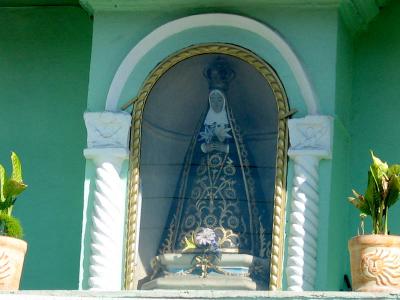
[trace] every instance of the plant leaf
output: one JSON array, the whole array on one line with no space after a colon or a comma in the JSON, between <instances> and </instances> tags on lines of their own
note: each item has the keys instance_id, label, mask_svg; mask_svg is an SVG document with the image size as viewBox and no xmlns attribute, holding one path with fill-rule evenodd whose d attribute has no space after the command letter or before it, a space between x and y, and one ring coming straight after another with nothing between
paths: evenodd
<instances>
[{"instance_id":1,"label":"plant leaf","mask_svg":"<svg viewBox=\"0 0 400 300\"><path fill-rule=\"evenodd\" d=\"M398 199L400 192L400 177L396 175L393 175L390 179L388 186L388 194L386 200L386 206L387 208L393 205Z\"/></svg>"},{"instance_id":2,"label":"plant leaf","mask_svg":"<svg viewBox=\"0 0 400 300\"><path fill-rule=\"evenodd\" d=\"M22 172L21 163L16 153L12 151L11 156L12 168L12 172L11 179L12 179L18 182L23 182L22 177Z\"/></svg>"},{"instance_id":3,"label":"plant leaf","mask_svg":"<svg viewBox=\"0 0 400 300\"><path fill-rule=\"evenodd\" d=\"M7 178L5 169L1 164L0 166L0 198L1 202L4 202L6 198L5 191L5 187Z\"/></svg>"},{"instance_id":4,"label":"plant leaf","mask_svg":"<svg viewBox=\"0 0 400 300\"><path fill-rule=\"evenodd\" d=\"M368 173L368 182L367 189L365 193L365 198L366 200L369 204L371 208L375 206L374 197L374 193L376 184L377 184L373 175L373 173L374 172L370 171Z\"/></svg>"},{"instance_id":5,"label":"plant leaf","mask_svg":"<svg viewBox=\"0 0 400 300\"><path fill-rule=\"evenodd\" d=\"M387 234L387 218L388 208L394 204L398 199L400 195L400 165L394 165L388 166L388 163L382 161L371 152L372 162L369 169L368 176L368 184L364 196L357 193L358 192L353 191L354 197L349 197L349 201L359 209L364 214L371 215L372 219L373 233L376 234L383 233Z\"/></svg>"},{"instance_id":6,"label":"plant leaf","mask_svg":"<svg viewBox=\"0 0 400 300\"><path fill-rule=\"evenodd\" d=\"M388 171L388 167L387 163L382 161L377 157L374 155L372 151L371 150L371 155L373 163L371 164L377 167L381 172L386 173Z\"/></svg>"},{"instance_id":7,"label":"plant leaf","mask_svg":"<svg viewBox=\"0 0 400 300\"><path fill-rule=\"evenodd\" d=\"M361 211L361 213L368 215L371 215L371 210L368 203L363 195L361 195L353 189L352 192L355 197L348 197L348 200L357 208Z\"/></svg>"},{"instance_id":8,"label":"plant leaf","mask_svg":"<svg viewBox=\"0 0 400 300\"><path fill-rule=\"evenodd\" d=\"M381 183L382 185L382 173L377 165L371 164L368 179L368 186L369 186L374 183L379 192L382 190ZM374 182L371 182L371 178L372 180ZM368 189L368 187L366 188Z\"/></svg>"},{"instance_id":9,"label":"plant leaf","mask_svg":"<svg viewBox=\"0 0 400 300\"><path fill-rule=\"evenodd\" d=\"M9 197L9 198L4 201L5 202L0 202L0 210L3 211L7 209L13 205L13 201L12 197Z\"/></svg>"},{"instance_id":10,"label":"plant leaf","mask_svg":"<svg viewBox=\"0 0 400 300\"><path fill-rule=\"evenodd\" d=\"M371 215L371 212L367 202L366 203L365 198L362 198L348 197L348 200L357 208L364 214L369 215Z\"/></svg>"},{"instance_id":11,"label":"plant leaf","mask_svg":"<svg viewBox=\"0 0 400 300\"><path fill-rule=\"evenodd\" d=\"M388 176L390 177L394 175L400 176L400 166L399 164L395 164L390 166L389 167L388 172Z\"/></svg>"},{"instance_id":12,"label":"plant leaf","mask_svg":"<svg viewBox=\"0 0 400 300\"><path fill-rule=\"evenodd\" d=\"M372 218L375 219L377 216L381 201L381 195L377 187L377 184L373 175L373 171L369 171L368 176L368 184L367 189L364 196L370 208Z\"/></svg>"},{"instance_id":13,"label":"plant leaf","mask_svg":"<svg viewBox=\"0 0 400 300\"><path fill-rule=\"evenodd\" d=\"M184 237L185 241L184 240L185 245L184 249L181 251L184 252L192 249L196 249L197 248L193 240L191 239L190 241L186 236L185 238Z\"/></svg>"},{"instance_id":14,"label":"plant leaf","mask_svg":"<svg viewBox=\"0 0 400 300\"><path fill-rule=\"evenodd\" d=\"M352 190L353 195L357 198L361 197L362 195L358 193L358 192L353 189Z\"/></svg>"},{"instance_id":15,"label":"plant leaf","mask_svg":"<svg viewBox=\"0 0 400 300\"><path fill-rule=\"evenodd\" d=\"M22 193L27 187L27 185L22 182L17 181L13 179L11 179L7 181L6 188L7 196L6 194L6 199L10 197L15 197Z\"/></svg>"}]
</instances>

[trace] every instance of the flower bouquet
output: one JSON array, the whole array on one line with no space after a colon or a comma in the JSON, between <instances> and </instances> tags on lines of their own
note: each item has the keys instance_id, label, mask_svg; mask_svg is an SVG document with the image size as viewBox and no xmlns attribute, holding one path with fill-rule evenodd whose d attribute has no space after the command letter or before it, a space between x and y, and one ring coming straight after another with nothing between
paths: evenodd
<instances>
[{"instance_id":1,"label":"flower bouquet","mask_svg":"<svg viewBox=\"0 0 400 300\"><path fill-rule=\"evenodd\" d=\"M206 278L210 271L214 271L218 273L222 273L217 266L220 261L221 257L221 249L218 243L218 239L213 229L209 228L202 228L196 233L193 232L189 238L185 236L184 243L184 249L181 251L184 253L192 252L193 253L199 253L193 257L192 263L192 267L190 270L191 273L195 273L200 272L202 278Z\"/></svg>"}]
</instances>

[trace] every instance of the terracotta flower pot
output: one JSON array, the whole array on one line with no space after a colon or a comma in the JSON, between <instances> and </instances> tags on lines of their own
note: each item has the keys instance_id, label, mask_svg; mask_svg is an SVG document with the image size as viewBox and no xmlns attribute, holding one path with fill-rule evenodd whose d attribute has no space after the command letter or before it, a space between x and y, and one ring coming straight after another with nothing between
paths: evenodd
<instances>
[{"instance_id":1,"label":"terracotta flower pot","mask_svg":"<svg viewBox=\"0 0 400 300\"><path fill-rule=\"evenodd\" d=\"M352 281L352 286L354 291L364 292L391 291L400 291L400 236L382 235L362 235L353 238L349 241L348 245L350 253L350 258Z\"/></svg>"},{"instance_id":2,"label":"terracotta flower pot","mask_svg":"<svg viewBox=\"0 0 400 300\"><path fill-rule=\"evenodd\" d=\"M24 259L25 254L27 249L27 244L25 241L18 239L4 236L0 236L0 290L18 290L21 276Z\"/></svg>"}]
</instances>

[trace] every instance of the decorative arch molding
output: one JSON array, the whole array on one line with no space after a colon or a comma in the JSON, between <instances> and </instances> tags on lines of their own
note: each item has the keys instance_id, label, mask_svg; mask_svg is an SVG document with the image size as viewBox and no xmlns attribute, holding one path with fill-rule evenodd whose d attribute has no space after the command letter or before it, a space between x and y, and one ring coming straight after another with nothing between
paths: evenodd
<instances>
[{"instance_id":1,"label":"decorative arch molding","mask_svg":"<svg viewBox=\"0 0 400 300\"><path fill-rule=\"evenodd\" d=\"M283 87L277 75L270 66L257 56L245 49L232 45L214 43L214 44L203 44L192 46L172 55L159 64L149 75L138 96L132 116L130 171L130 182L127 219L125 273L125 289L134 289L138 250L140 222L137 220L140 216L141 196L139 185L141 180L140 167L142 144L144 110L150 94L157 81L173 67L181 62L201 54L215 54L228 55L241 60L261 75L266 84L270 86L277 110L277 121L276 169L273 205L272 234L270 260L269 289L274 290L281 289L283 260L286 195L287 143L287 122L285 116L288 112L287 98Z\"/></svg>"},{"instance_id":2,"label":"decorative arch molding","mask_svg":"<svg viewBox=\"0 0 400 300\"><path fill-rule=\"evenodd\" d=\"M238 15L217 13L203 14L184 17L167 23L157 28L139 42L128 54L122 62L117 71L112 81L107 97L105 110L110 111L119 111L118 103L124 87L127 82L129 77L134 71L136 67L141 60L148 52L159 44L175 35L190 29L210 27L210 26L235 28L245 30L256 35L272 44L288 64L298 85L309 115L313 115L318 114L319 108L319 104L311 84L305 71L299 59L286 41L276 32L266 25L252 19ZM186 44L183 48L190 46L190 44ZM238 45L245 47L245 45Z\"/></svg>"}]
</instances>

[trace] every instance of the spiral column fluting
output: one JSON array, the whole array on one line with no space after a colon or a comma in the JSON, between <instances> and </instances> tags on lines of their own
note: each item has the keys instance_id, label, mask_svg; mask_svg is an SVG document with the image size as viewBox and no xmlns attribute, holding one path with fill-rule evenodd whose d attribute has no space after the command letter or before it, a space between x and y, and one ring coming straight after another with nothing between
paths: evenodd
<instances>
[{"instance_id":1,"label":"spiral column fluting","mask_svg":"<svg viewBox=\"0 0 400 300\"><path fill-rule=\"evenodd\" d=\"M96 168L96 174L93 210L92 215L92 222L90 234L91 240L90 248L91 252L90 257L89 277L88 282L90 289L95 290L120 290L122 285L122 274L121 274L123 259L123 235L125 207L125 202L124 187L121 182L118 163L104 162L100 162Z\"/></svg>"},{"instance_id":2,"label":"spiral column fluting","mask_svg":"<svg viewBox=\"0 0 400 300\"><path fill-rule=\"evenodd\" d=\"M328 116L322 116L307 116L303 118L289 120L289 133L291 146L288 152L289 156L293 162L294 167L293 184L291 204L291 211L289 221L289 228L287 262L286 270L287 280L287 289L290 291L297 291L314 290L317 271L318 235L321 234L318 230L319 220L319 161L322 159L331 159L332 118Z\"/></svg>"},{"instance_id":3,"label":"spiral column fluting","mask_svg":"<svg viewBox=\"0 0 400 300\"><path fill-rule=\"evenodd\" d=\"M88 134L88 147L84 151L84 157L94 163L95 176L88 172L85 185L87 197L84 207L84 214L82 240L83 249L81 253L81 264L80 287L96 290L121 290L123 286L124 243L126 200L126 182L124 174L120 175L123 162L129 159L128 139L131 121L130 114L122 112L87 112L84 116ZM94 185L94 189L90 189L90 185Z\"/></svg>"},{"instance_id":4,"label":"spiral column fluting","mask_svg":"<svg viewBox=\"0 0 400 300\"><path fill-rule=\"evenodd\" d=\"M319 158L311 156L298 156L294 158L294 172L292 198L290 220L290 232L288 240L288 249L287 274L288 290L294 291L313 290L315 281L316 271L317 242L318 222L318 203L319 199L318 190L318 168Z\"/></svg>"}]
</instances>

